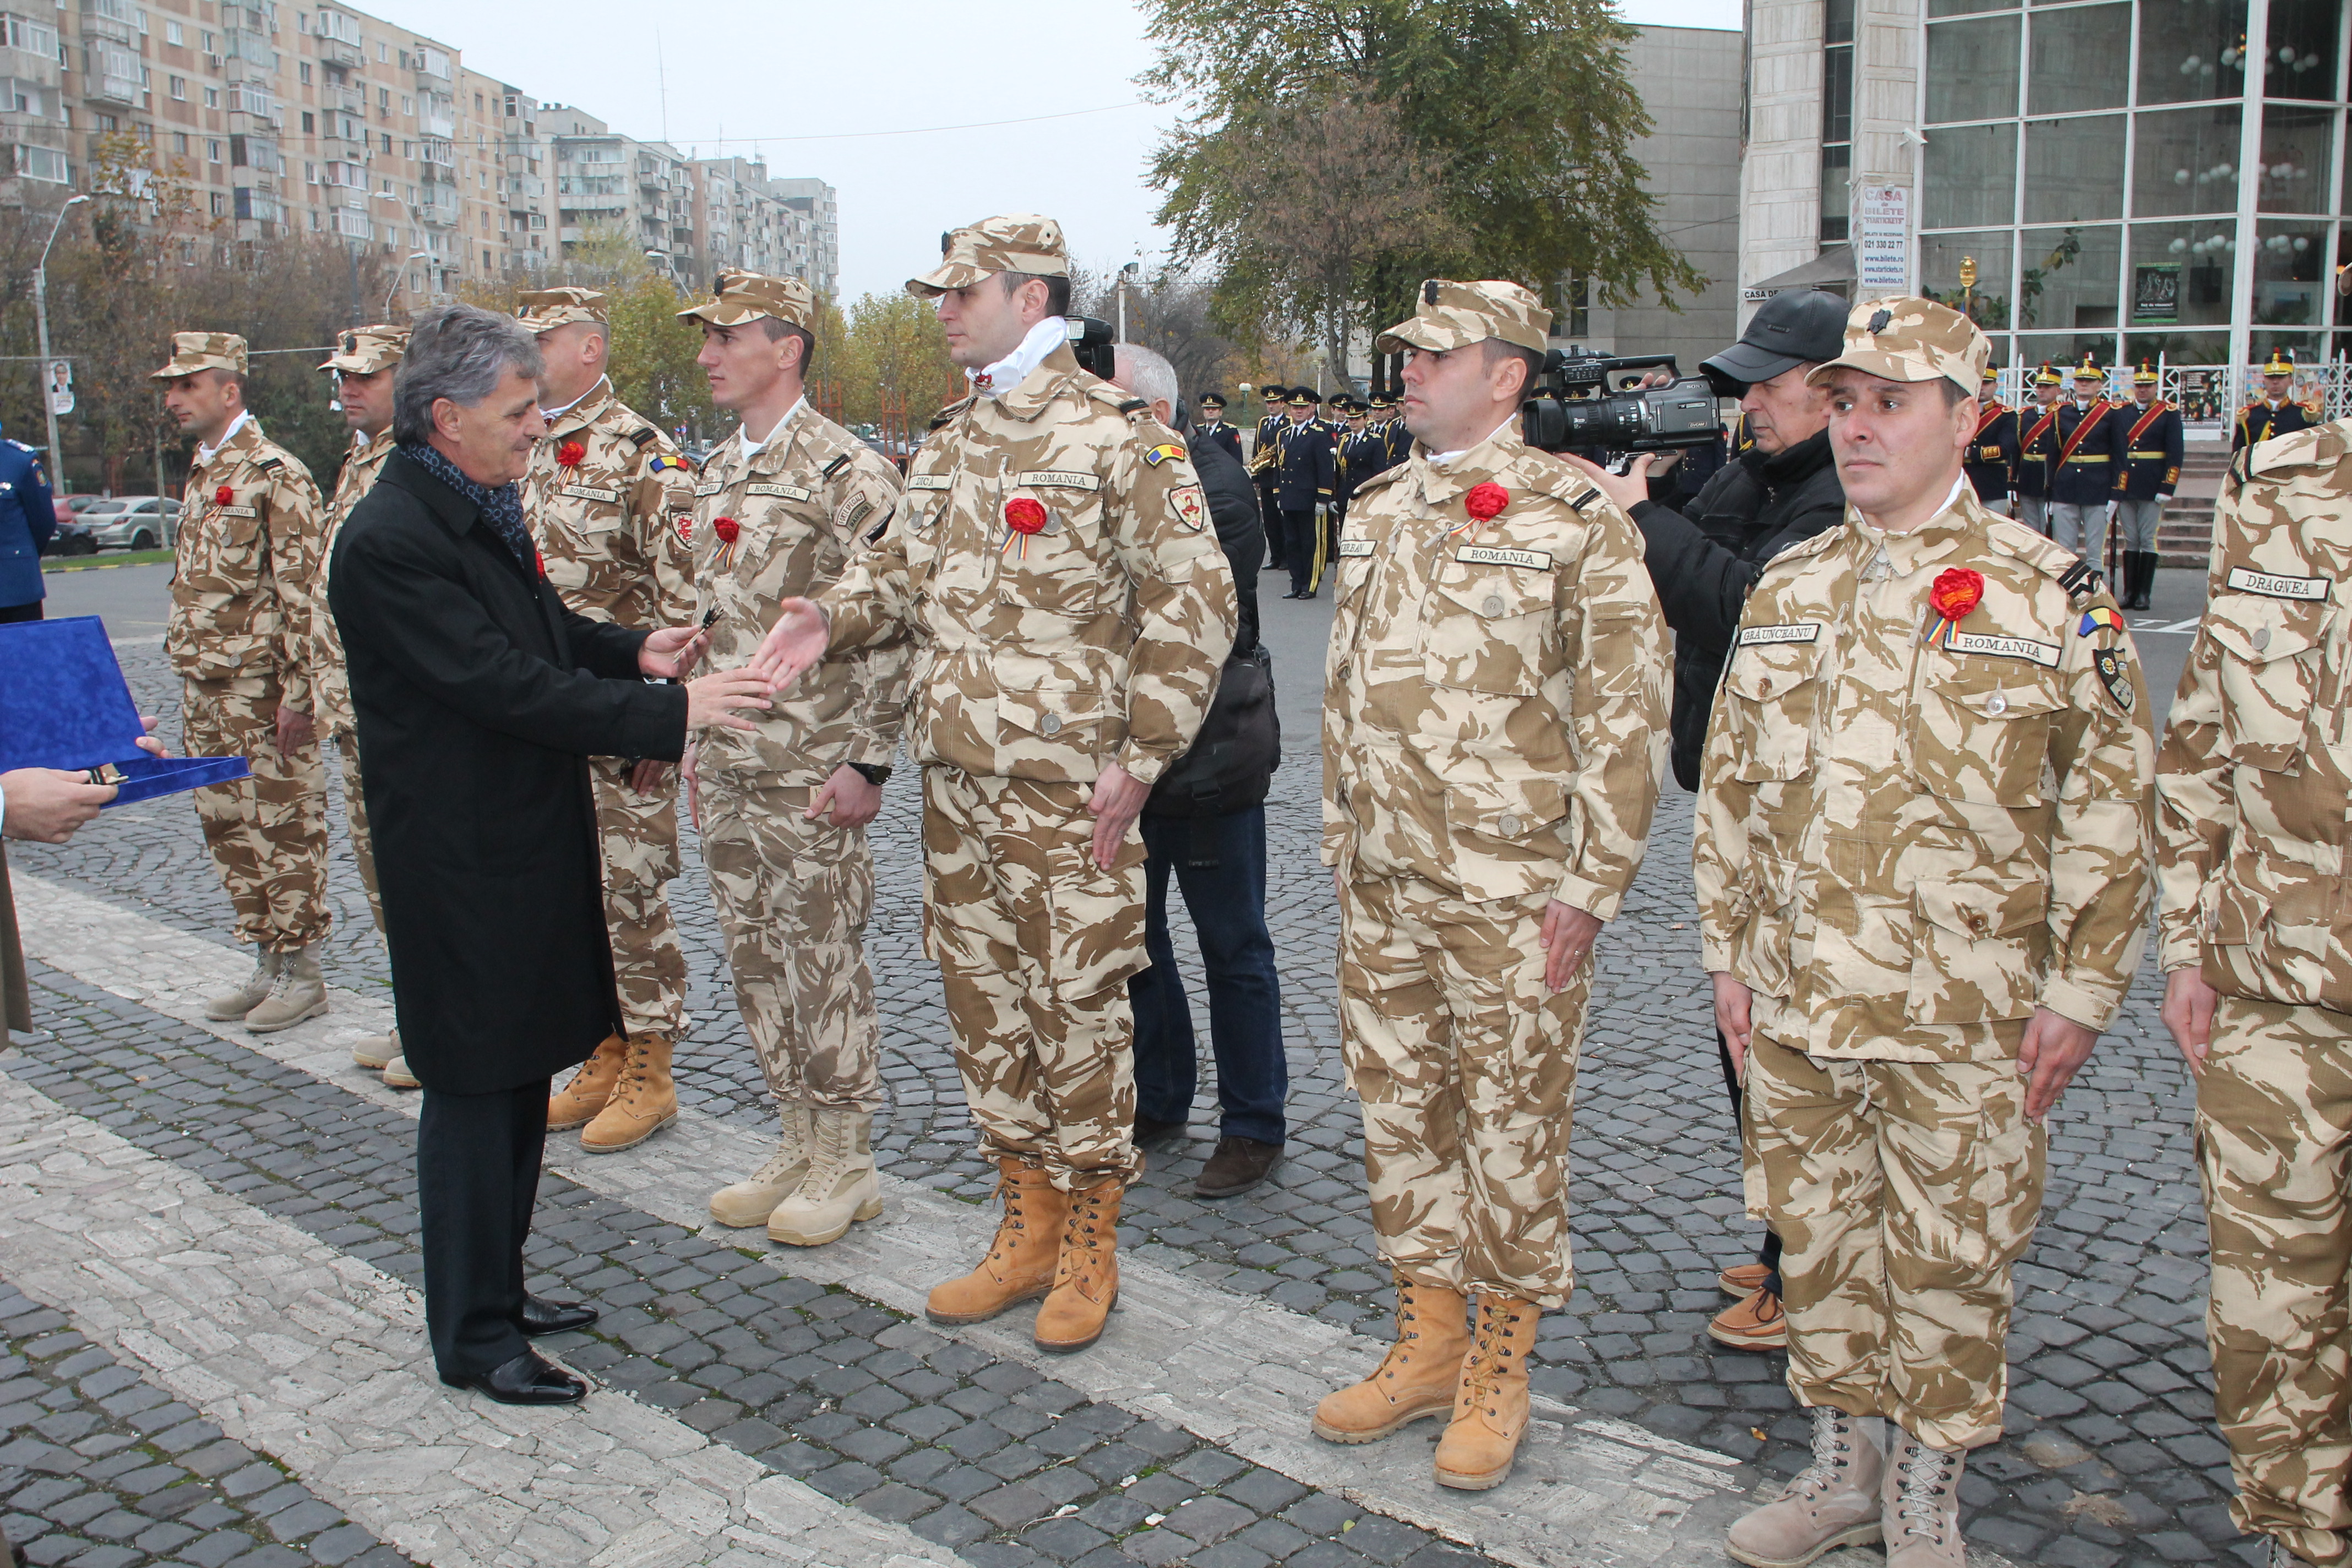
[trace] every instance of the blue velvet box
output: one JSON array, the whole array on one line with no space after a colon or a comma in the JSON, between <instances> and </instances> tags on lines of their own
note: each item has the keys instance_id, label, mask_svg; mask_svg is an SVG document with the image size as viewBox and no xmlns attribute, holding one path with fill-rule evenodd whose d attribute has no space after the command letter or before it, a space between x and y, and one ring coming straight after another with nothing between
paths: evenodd
<instances>
[{"instance_id":1,"label":"blue velvet box","mask_svg":"<svg viewBox=\"0 0 2352 1568\"><path fill-rule=\"evenodd\" d=\"M95 616L0 625L0 773L28 766L79 771L112 764L124 777L112 805L121 805L249 775L246 758L158 758L137 747L144 728L101 621Z\"/></svg>"}]
</instances>

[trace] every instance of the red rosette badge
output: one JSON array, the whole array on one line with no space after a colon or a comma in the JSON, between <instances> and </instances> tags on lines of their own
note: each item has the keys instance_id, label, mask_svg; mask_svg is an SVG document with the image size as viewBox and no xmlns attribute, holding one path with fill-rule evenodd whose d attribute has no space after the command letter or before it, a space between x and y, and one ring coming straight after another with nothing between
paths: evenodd
<instances>
[{"instance_id":1,"label":"red rosette badge","mask_svg":"<svg viewBox=\"0 0 2352 1568\"><path fill-rule=\"evenodd\" d=\"M577 468L583 460L585 455L584 445L575 440L567 440L560 446L556 455L559 467L567 469Z\"/></svg>"},{"instance_id":2,"label":"red rosette badge","mask_svg":"<svg viewBox=\"0 0 2352 1568\"><path fill-rule=\"evenodd\" d=\"M1985 582L1981 574L1968 567L1952 567L1941 572L1931 586L1928 604L1937 619L1925 640L1930 647L1943 643L1958 622L1973 611L1983 598Z\"/></svg>"},{"instance_id":3,"label":"red rosette badge","mask_svg":"<svg viewBox=\"0 0 2352 1568\"><path fill-rule=\"evenodd\" d=\"M1024 496L1009 500L1004 507L1004 517L1009 531L1006 542L1009 547L1015 536L1021 540L1021 553L1025 560L1027 537L1041 533L1047 525L1048 515L1045 507L1035 500Z\"/></svg>"},{"instance_id":4,"label":"red rosette badge","mask_svg":"<svg viewBox=\"0 0 2352 1568\"><path fill-rule=\"evenodd\" d=\"M225 506L231 504L235 499L235 491L231 486L224 484L216 489L214 498L216 505Z\"/></svg>"},{"instance_id":5,"label":"red rosette badge","mask_svg":"<svg viewBox=\"0 0 2352 1568\"><path fill-rule=\"evenodd\" d=\"M730 568L740 532L740 523L734 518L722 516L713 520L711 526L712 531L719 542L713 562L713 570L723 573Z\"/></svg>"},{"instance_id":6,"label":"red rosette badge","mask_svg":"<svg viewBox=\"0 0 2352 1568\"><path fill-rule=\"evenodd\" d=\"M1503 511L1510 502L1507 489L1492 480L1482 482L1470 489L1465 497L1465 510L1473 520L1483 522L1490 520Z\"/></svg>"}]
</instances>

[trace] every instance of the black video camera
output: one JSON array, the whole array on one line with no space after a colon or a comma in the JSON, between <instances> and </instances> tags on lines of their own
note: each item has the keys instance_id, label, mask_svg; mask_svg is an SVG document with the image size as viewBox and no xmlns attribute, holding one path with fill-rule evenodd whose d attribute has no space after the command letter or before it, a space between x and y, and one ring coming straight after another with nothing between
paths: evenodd
<instances>
[{"instance_id":1,"label":"black video camera","mask_svg":"<svg viewBox=\"0 0 2352 1568\"><path fill-rule=\"evenodd\" d=\"M1548 451L1634 453L1704 447L1716 439L1721 429L1715 390L1704 377L1681 377L1672 353L1611 357L1551 350L1531 395L1522 405L1523 434L1528 445ZM1665 384L1645 388L1612 384L1612 377L1633 375L1661 367L1675 378Z\"/></svg>"},{"instance_id":2,"label":"black video camera","mask_svg":"<svg viewBox=\"0 0 2352 1568\"><path fill-rule=\"evenodd\" d=\"M1069 347L1080 368L1104 381L1112 381L1115 375L1115 340L1111 325L1098 319L1073 315L1066 318Z\"/></svg>"}]
</instances>

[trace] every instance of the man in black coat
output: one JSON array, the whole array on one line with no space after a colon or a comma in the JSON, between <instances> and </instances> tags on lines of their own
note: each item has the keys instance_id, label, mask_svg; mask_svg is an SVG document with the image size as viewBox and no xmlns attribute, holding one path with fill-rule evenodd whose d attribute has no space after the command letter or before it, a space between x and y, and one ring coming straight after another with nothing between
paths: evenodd
<instances>
[{"instance_id":1,"label":"man in black coat","mask_svg":"<svg viewBox=\"0 0 2352 1568\"><path fill-rule=\"evenodd\" d=\"M518 484L539 435L537 342L509 316L450 305L417 321L394 387L394 454L340 532L330 574L330 605L345 647L400 1029L410 1069L425 1086L417 1146L427 1327L439 1375L509 1404L558 1404L582 1398L585 1384L531 1352L527 1338L586 1325L594 1311L527 1295L522 1263L543 1146L549 1077L584 1060L618 1021L586 756L677 760L689 731L719 723L749 727L732 710L766 706L762 684L742 671L659 686L644 678L680 678L702 647L692 628L636 631L583 618L562 605L523 523Z\"/></svg>"},{"instance_id":2,"label":"man in black coat","mask_svg":"<svg viewBox=\"0 0 2352 1568\"><path fill-rule=\"evenodd\" d=\"M1196 434L1213 440L1230 455L1237 465L1244 460L1239 432L1234 426L1225 422L1226 402L1219 393L1204 393L1199 399L1200 418L1190 434ZM1255 514L1256 507L1253 497L1251 510Z\"/></svg>"},{"instance_id":3,"label":"man in black coat","mask_svg":"<svg viewBox=\"0 0 2352 1568\"><path fill-rule=\"evenodd\" d=\"M1276 476L1276 500L1282 520L1283 552L1292 581L1292 591L1283 597L1295 600L1314 598L1323 564L1321 529L1337 489L1335 452L1329 434L1313 416L1318 401L1312 390L1302 386L1292 391L1286 402L1290 424L1280 435L1281 455Z\"/></svg>"},{"instance_id":4,"label":"man in black coat","mask_svg":"<svg viewBox=\"0 0 2352 1568\"><path fill-rule=\"evenodd\" d=\"M1676 644L1670 755L1678 784L1696 791L1713 697L1748 597L1767 563L1781 550L1842 523L1845 502L1828 442L1829 395L1805 380L1812 367L1842 355L1848 304L1826 291L1790 290L1776 295L1759 309L1739 342L1700 365L1719 395L1739 397L1748 447L1716 473L1682 511L1648 498L1649 457L1637 458L1622 478L1575 457L1568 458L1630 513L1645 538L1645 563ZM1769 1350L1786 1344L1779 1279L1780 1237L1768 1232L1756 1263L1726 1268L1718 1282L1741 1299L1710 1323L1710 1336L1734 1348ZM1742 1095L1727 1046L1718 1031L1718 1052L1737 1121Z\"/></svg>"}]
</instances>

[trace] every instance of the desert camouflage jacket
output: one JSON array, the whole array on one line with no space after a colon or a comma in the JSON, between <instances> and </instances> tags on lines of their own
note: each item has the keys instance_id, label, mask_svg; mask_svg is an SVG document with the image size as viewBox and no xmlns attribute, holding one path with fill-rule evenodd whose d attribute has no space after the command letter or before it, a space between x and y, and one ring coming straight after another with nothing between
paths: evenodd
<instances>
[{"instance_id":1,"label":"desert camouflage jacket","mask_svg":"<svg viewBox=\"0 0 2352 1568\"><path fill-rule=\"evenodd\" d=\"M1756 992L1756 1027L1813 1056L1908 1061L2000 1060L2017 1035L1996 1027L2044 1007L2095 1030L2107 1026L2139 961L2147 904L2153 745L2142 672L2112 598L2076 556L2029 529L1990 513L1964 484L1947 510L1908 534L1881 534L1857 515L1774 559L1749 599L1716 700L1693 850L1706 969L1728 973ZM1981 599L1948 626L1929 605L1939 582L1981 576Z\"/></svg>"},{"instance_id":2,"label":"desert camouflage jacket","mask_svg":"<svg viewBox=\"0 0 2352 1568\"><path fill-rule=\"evenodd\" d=\"M693 605L688 543L694 501L692 474L668 437L622 404L605 381L554 420L533 451L523 490L526 518L542 553L549 579L569 607L584 616L650 630L686 624Z\"/></svg>"},{"instance_id":3,"label":"desert camouflage jacket","mask_svg":"<svg viewBox=\"0 0 2352 1568\"><path fill-rule=\"evenodd\" d=\"M1664 626L1634 523L1563 463L1520 443L1514 428L1438 467L1423 453L1370 478L1357 490L1339 547L1337 604L1325 677L1323 858L1352 878L1416 876L1480 901L1542 893L1604 920L1613 919L1643 858L1665 754L1668 665ZM1501 510L1480 521L1467 508L1484 484L1503 489Z\"/></svg>"},{"instance_id":4,"label":"desert camouflage jacket","mask_svg":"<svg viewBox=\"0 0 2352 1568\"><path fill-rule=\"evenodd\" d=\"M248 416L242 426L189 473L177 538L166 650L184 676L215 679L274 674L281 683L281 705L308 713L313 702L309 677L310 631L319 555L320 495L305 465L264 436L258 420Z\"/></svg>"},{"instance_id":5,"label":"desert camouflage jacket","mask_svg":"<svg viewBox=\"0 0 2352 1568\"><path fill-rule=\"evenodd\" d=\"M328 611L328 583L334 544L341 528L359 501L372 489L395 444L388 427L371 440L354 430L334 495L326 507L318 551L318 563L310 623L309 667L314 700L314 716L320 734L331 737L354 727L344 653L333 617Z\"/></svg>"},{"instance_id":6,"label":"desert camouflage jacket","mask_svg":"<svg viewBox=\"0 0 2352 1568\"><path fill-rule=\"evenodd\" d=\"M905 626L915 634L910 749L918 762L945 763L977 775L1087 784L1114 761L1143 783L1154 782L1199 730L1237 625L1236 593L1182 441L1118 389L1081 371L1067 348L1059 348L1012 392L956 405L911 461L905 492L879 543L823 596L836 651L887 640Z\"/></svg>"},{"instance_id":7,"label":"desert camouflage jacket","mask_svg":"<svg viewBox=\"0 0 2352 1568\"><path fill-rule=\"evenodd\" d=\"M815 595L833 585L886 522L900 495L900 478L888 461L803 401L762 447L746 457L740 437L724 440L705 465L696 488L692 542L698 621L716 611L707 667L723 670L750 663L783 598ZM713 729L698 742L699 766L747 773L792 773L821 779L845 762L888 765L897 744L905 704L908 642L901 639L833 655L804 675L750 731ZM733 524L733 542L716 525L723 519Z\"/></svg>"},{"instance_id":8,"label":"desert camouflage jacket","mask_svg":"<svg viewBox=\"0 0 2352 1568\"><path fill-rule=\"evenodd\" d=\"M2206 980L2225 994L2352 1012L2352 886L2345 877L2352 830L2352 635L2347 635L2347 579L2352 576L2352 422L2336 421L2261 443L2234 462L2216 510L2205 613L2170 713L2158 776L2159 961L2167 970L2201 963Z\"/></svg>"}]
</instances>

